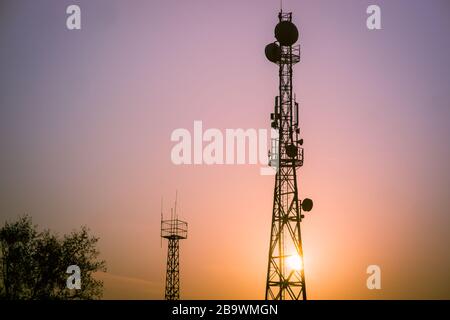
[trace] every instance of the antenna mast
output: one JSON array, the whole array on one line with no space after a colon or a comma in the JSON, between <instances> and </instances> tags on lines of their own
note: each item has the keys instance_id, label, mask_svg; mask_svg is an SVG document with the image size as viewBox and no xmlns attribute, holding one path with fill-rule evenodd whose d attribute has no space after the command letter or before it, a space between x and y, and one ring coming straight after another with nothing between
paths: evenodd
<instances>
[{"instance_id":1,"label":"antenna mast","mask_svg":"<svg viewBox=\"0 0 450 320\"><path fill-rule=\"evenodd\" d=\"M310 211L313 205L311 200L306 198L302 201L298 199L297 169L301 167L304 161L303 140L299 138L300 130L298 119L298 105L292 92L293 65L300 61L300 46L295 44L298 39L298 29L292 22L292 13L282 13L282 2L280 2L279 22L275 29L275 36L277 41L266 46L265 51L267 59L279 66L279 93L275 100L274 113L271 114L271 127L278 131L278 139L272 139L270 158L270 163L276 170L270 242L267 275L265 299L278 300L306 300L306 288L303 259L303 251L300 228L300 223L304 217L300 211Z\"/></svg>"},{"instance_id":2,"label":"antenna mast","mask_svg":"<svg viewBox=\"0 0 450 320\"><path fill-rule=\"evenodd\" d=\"M177 204L177 192L174 208L171 208L171 216L170 220L161 220L161 239L164 238L168 240L168 247L167 264L166 275L165 298L167 300L179 300L180 296L179 264L179 240L187 239L187 229L188 225L187 222L179 220L176 212Z\"/></svg>"}]
</instances>

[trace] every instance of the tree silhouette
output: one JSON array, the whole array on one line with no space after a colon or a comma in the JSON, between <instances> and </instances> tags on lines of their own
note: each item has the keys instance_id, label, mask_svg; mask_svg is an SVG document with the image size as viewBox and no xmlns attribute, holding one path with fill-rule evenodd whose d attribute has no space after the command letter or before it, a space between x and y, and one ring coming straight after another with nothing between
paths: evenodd
<instances>
[{"instance_id":1,"label":"tree silhouette","mask_svg":"<svg viewBox=\"0 0 450 320\"><path fill-rule=\"evenodd\" d=\"M0 298L5 299L94 299L102 297L103 283L92 276L96 271L106 271L105 261L98 259L99 253L96 247L99 238L89 235L89 230L83 226L80 231L75 231L61 238L47 230L39 233L29 216L25 216L13 223L6 223L0 230ZM81 289L67 289L67 278L71 275L66 273L67 269L70 265L77 265L81 271Z\"/></svg>"}]
</instances>

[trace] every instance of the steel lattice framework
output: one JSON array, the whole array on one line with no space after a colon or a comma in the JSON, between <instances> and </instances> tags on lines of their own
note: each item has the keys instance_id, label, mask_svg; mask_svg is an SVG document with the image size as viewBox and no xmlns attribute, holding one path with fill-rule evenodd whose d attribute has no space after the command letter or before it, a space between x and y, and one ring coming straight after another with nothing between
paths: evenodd
<instances>
[{"instance_id":1,"label":"steel lattice framework","mask_svg":"<svg viewBox=\"0 0 450 320\"><path fill-rule=\"evenodd\" d=\"M275 180L272 221L268 263L265 299L276 300L293 300L306 299L306 288L303 264L303 253L301 237L300 224L303 217L301 213L301 202L298 197L297 174L296 170L303 165L303 140L299 139L300 130L298 126L298 105L292 92L292 85L293 65L300 61L300 45L290 46L280 45L281 56L277 62L279 66L279 95L275 100L275 112L271 115L272 121L272 127L278 131L278 138L272 141L270 156L270 164L277 168ZM300 259L301 269L290 268L286 263L286 259L291 256L295 256ZM279 12L279 22L292 20L292 14Z\"/></svg>"},{"instance_id":2,"label":"steel lattice framework","mask_svg":"<svg viewBox=\"0 0 450 320\"><path fill-rule=\"evenodd\" d=\"M179 267L179 240L175 238L169 238L168 241L167 269L166 273L166 277L165 298L167 300L179 300L180 296Z\"/></svg>"},{"instance_id":3,"label":"steel lattice framework","mask_svg":"<svg viewBox=\"0 0 450 320\"><path fill-rule=\"evenodd\" d=\"M166 273L165 300L179 300L180 298L179 262L179 240L187 238L187 223L178 219L173 217L169 220L161 220L161 237L169 240L168 241L167 268Z\"/></svg>"}]
</instances>

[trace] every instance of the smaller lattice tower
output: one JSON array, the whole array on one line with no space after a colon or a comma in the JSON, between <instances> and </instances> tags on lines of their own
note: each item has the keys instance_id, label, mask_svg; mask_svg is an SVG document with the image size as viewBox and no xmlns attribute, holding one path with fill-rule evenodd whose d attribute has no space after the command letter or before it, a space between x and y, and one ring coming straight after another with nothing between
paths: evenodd
<instances>
[{"instance_id":1,"label":"smaller lattice tower","mask_svg":"<svg viewBox=\"0 0 450 320\"><path fill-rule=\"evenodd\" d=\"M166 273L165 298L167 300L178 300L180 296L179 261L179 240L183 239L187 239L187 222L178 219L177 210L177 196L176 194L175 206L171 210L171 216L170 220L163 220L162 204L161 207L161 238L164 238L168 240L167 268Z\"/></svg>"}]
</instances>

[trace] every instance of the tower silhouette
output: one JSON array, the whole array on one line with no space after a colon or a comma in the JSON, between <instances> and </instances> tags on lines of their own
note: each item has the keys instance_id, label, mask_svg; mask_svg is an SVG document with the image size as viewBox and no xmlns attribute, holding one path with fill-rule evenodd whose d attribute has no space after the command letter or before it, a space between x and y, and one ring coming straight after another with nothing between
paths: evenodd
<instances>
[{"instance_id":1,"label":"tower silhouette","mask_svg":"<svg viewBox=\"0 0 450 320\"><path fill-rule=\"evenodd\" d=\"M314 203L309 199L298 200L297 169L303 165L304 158L303 141L300 137L300 129L298 121L298 104L295 100L292 90L293 65L300 61L300 46L295 44L298 39L298 29L292 22L292 13L285 13L281 11L278 16L279 22L275 28L275 37L277 41L266 46L265 51L267 59L279 66L279 94L275 99L274 113L271 114L271 127L278 132L278 137L272 140L271 151L269 151L269 164L276 168L272 219L265 298L272 300L306 300L306 287L303 263L303 252L300 227L303 216L300 211L310 211Z\"/></svg>"},{"instance_id":2,"label":"tower silhouette","mask_svg":"<svg viewBox=\"0 0 450 320\"><path fill-rule=\"evenodd\" d=\"M171 211L171 220L163 220L162 207L161 210L161 238L166 238L168 241L167 267L166 272L165 300L178 300L180 297L179 263L179 240L187 238L187 223L178 219L177 212L177 197L176 195L175 206Z\"/></svg>"}]
</instances>

